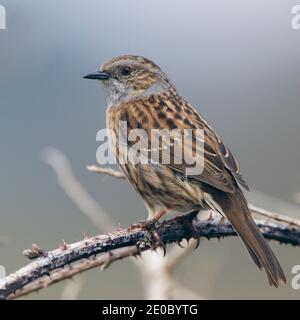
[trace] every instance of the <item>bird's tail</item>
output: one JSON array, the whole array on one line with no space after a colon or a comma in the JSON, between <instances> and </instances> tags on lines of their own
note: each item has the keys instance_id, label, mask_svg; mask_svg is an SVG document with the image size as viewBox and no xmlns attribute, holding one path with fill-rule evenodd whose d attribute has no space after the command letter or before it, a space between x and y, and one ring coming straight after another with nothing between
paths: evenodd
<instances>
[{"instance_id":1,"label":"bird's tail","mask_svg":"<svg viewBox=\"0 0 300 320\"><path fill-rule=\"evenodd\" d=\"M270 284L278 287L280 283L286 283L286 279L282 269L278 261L266 240L264 238L251 216L246 200L241 190L238 189L234 194L226 194L227 198L227 201L221 201L222 205L221 206L224 213L244 243L250 255L254 262L260 269L264 268L267 274Z\"/></svg>"}]
</instances>

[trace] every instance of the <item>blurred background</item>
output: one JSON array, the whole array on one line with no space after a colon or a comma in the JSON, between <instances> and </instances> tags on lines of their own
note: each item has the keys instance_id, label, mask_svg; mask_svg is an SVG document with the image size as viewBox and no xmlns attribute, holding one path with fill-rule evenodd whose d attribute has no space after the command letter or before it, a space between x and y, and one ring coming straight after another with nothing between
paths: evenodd
<instances>
[{"instance_id":1,"label":"blurred background","mask_svg":"<svg viewBox=\"0 0 300 320\"><path fill-rule=\"evenodd\" d=\"M248 0L243 2L236 0L214 1L181 0L150 1L128 0L50 0L0 0L7 12L7 30L0 30L0 143L1 147L0 184L0 265L4 265L8 274L29 262L21 255L24 249L35 243L48 250L55 248L61 239L71 242L82 239L84 232L91 235L99 233L97 229L64 194L59 187L52 169L41 161L40 154L44 147L53 146L63 151L70 160L77 178L117 223L125 226L146 217L146 211L140 199L126 182L88 172L85 166L96 162L96 132L105 126L105 103L103 94L97 83L83 80L82 76L94 70L106 59L121 54L143 55L155 61L171 78L183 96L192 102L223 138L240 162L243 174L253 191L249 196L252 203L277 211L283 214L300 218L300 127L300 32L291 28L291 10L297 0ZM250 260L239 240L233 239L202 241L198 250L193 252L178 266L175 275L185 286L207 299L255 298L259 299L300 298L300 291L293 290L290 285L292 265L300 264L300 249L271 243L288 277L288 285L277 290L269 287L264 273L260 272ZM129 261L119 261L103 272L98 269L86 272L79 299L143 298L142 282L136 273L136 267ZM66 281L26 297L26 299L60 299Z\"/></svg>"}]
</instances>

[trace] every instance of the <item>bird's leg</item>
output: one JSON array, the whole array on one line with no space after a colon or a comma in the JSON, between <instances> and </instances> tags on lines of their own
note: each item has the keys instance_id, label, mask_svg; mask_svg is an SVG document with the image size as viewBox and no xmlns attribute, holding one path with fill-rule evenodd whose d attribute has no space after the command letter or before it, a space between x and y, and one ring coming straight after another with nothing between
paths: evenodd
<instances>
[{"instance_id":1,"label":"bird's leg","mask_svg":"<svg viewBox=\"0 0 300 320\"><path fill-rule=\"evenodd\" d=\"M164 209L161 209L160 211L154 212L149 213L148 219L147 220L143 220L131 225L131 227L135 228L139 228L148 230L153 229L160 218L168 212Z\"/></svg>"}]
</instances>

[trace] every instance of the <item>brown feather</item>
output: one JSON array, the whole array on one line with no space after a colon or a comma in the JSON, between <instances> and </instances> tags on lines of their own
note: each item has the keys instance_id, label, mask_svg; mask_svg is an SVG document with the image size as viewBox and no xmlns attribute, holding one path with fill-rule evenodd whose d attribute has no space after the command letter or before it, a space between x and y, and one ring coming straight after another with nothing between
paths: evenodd
<instances>
[{"instance_id":1,"label":"brown feather","mask_svg":"<svg viewBox=\"0 0 300 320\"><path fill-rule=\"evenodd\" d=\"M286 283L286 279L279 263L266 240L265 240L257 226L253 220L249 211L246 200L241 190L237 188L235 194L229 194L214 192L212 197L221 205L223 212L230 222L244 243L253 261L260 269L264 268L267 274L270 284L278 287L280 283Z\"/></svg>"}]
</instances>

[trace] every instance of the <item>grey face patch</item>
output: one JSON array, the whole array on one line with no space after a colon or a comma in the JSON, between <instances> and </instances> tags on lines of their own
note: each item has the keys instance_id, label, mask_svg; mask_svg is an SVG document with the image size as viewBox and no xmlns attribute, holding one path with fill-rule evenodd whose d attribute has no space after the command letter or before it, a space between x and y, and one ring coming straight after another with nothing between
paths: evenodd
<instances>
[{"instance_id":1,"label":"grey face patch","mask_svg":"<svg viewBox=\"0 0 300 320\"><path fill-rule=\"evenodd\" d=\"M149 60L138 56L125 55L114 58L105 63L101 66L100 71L110 74L110 78L104 81L103 84L108 107L111 107L129 101L151 96L152 95L160 94L171 89L176 92L174 87L165 74L158 66ZM130 68L131 71L128 75L121 71L125 68Z\"/></svg>"},{"instance_id":2,"label":"grey face patch","mask_svg":"<svg viewBox=\"0 0 300 320\"><path fill-rule=\"evenodd\" d=\"M162 93L168 89L168 85L161 80L158 80L148 88L144 90L135 90L133 85L131 82L121 81L115 78L108 79L110 80L102 82L108 107L111 107L118 104L146 97L153 95Z\"/></svg>"}]
</instances>

